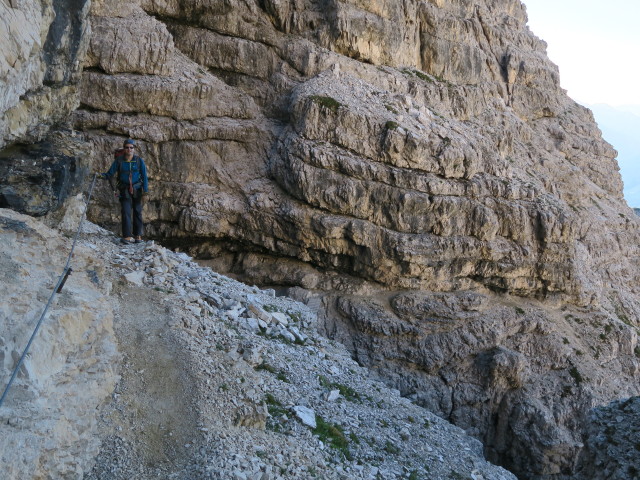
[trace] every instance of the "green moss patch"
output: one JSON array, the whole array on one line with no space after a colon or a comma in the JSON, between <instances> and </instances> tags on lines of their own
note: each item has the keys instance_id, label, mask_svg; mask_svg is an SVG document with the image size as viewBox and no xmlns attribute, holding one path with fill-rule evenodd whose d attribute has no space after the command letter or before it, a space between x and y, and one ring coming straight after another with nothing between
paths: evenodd
<instances>
[{"instance_id":1,"label":"green moss patch","mask_svg":"<svg viewBox=\"0 0 640 480\"><path fill-rule=\"evenodd\" d=\"M315 95L310 97L313 102L334 112L337 112L338 109L344 105L335 99L331 97L325 96L319 96Z\"/></svg>"}]
</instances>

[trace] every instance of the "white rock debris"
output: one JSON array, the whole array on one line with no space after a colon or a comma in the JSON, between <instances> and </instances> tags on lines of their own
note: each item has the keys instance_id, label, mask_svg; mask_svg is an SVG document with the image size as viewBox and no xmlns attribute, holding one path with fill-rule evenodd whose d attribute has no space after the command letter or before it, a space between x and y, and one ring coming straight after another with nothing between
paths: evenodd
<instances>
[{"instance_id":1,"label":"white rock debris","mask_svg":"<svg viewBox=\"0 0 640 480\"><path fill-rule=\"evenodd\" d=\"M344 347L318 334L315 315L309 308L286 297L276 296L274 291L246 285L202 267L185 254L172 252L154 243L120 246L108 232L91 226L92 235L84 235L82 241L111 265L114 295L120 302L116 315L116 331L123 356L121 364L122 379L108 404L101 411L102 450L86 479L166 478L275 480L320 478L331 479L354 479L449 478L508 480L516 477L484 460L480 443L462 431L416 405L376 380L376 375L355 363ZM165 411L148 411L143 402L167 407ZM129 283L133 273L142 280L143 286ZM154 390L156 385L163 385L152 399L144 389ZM153 357L175 354L157 365ZM182 413L180 418L168 419L172 408ZM164 380L176 377L173 386ZM138 413L130 410L138 404Z\"/></svg>"},{"instance_id":2,"label":"white rock debris","mask_svg":"<svg viewBox=\"0 0 640 480\"><path fill-rule=\"evenodd\" d=\"M272 291L243 284L201 266L183 253L175 253L151 242L122 246L111 233L87 222L77 248L77 255L91 262L76 260L77 270L64 288L74 293L85 283L101 285L97 306L112 308L113 328L109 336L118 349L94 350L79 337L66 348L89 352L82 359L101 365L107 359L118 375L112 377L107 400L98 408L95 400L78 405L94 388L74 375L74 355L55 359L55 345L65 340L52 334L46 337L56 362L69 362L65 399L75 409L65 412L70 432L80 428L83 434L51 439L46 445L30 450L30 438L47 438L47 421L21 423L20 418L3 427L3 437L10 439L22 434L23 442L4 441L3 462L14 479L33 478L39 474L18 459L30 458L31 465L38 465L41 458L64 458L73 453L73 462L50 463L46 474L53 478L71 478L123 480L157 478L282 480L287 479L354 479L449 478L511 480L516 477L484 460L481 443L376 381L376 374L359 366L342 346L318 334L315 314L307 307ZM12 252L23 248L38 221L3 209L2 237ZM31 239L44 249L53 244L61 256L69 239L52 229ZM39 402L39 396L54 398L61 390L50 383L24 401ZM57 306L57 317L76 307L71 297ZM28 279L15 277L16 288L28 288ZM22 258L21 268L30 272L29 258ZM29 228L17 236L14 229L23 224ZM37 370L30 379L21 379L22 384L37 380ZM7 416L19 410L11 401ZM82 445L94 446L83 451Z\"/></svg>"}]
</instances>

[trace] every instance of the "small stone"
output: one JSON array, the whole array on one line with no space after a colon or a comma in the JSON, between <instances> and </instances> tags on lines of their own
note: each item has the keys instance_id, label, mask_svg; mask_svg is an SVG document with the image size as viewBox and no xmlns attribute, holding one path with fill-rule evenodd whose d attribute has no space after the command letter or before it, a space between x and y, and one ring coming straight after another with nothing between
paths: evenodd
<instances>
[{"instance_id":1,"label":"small stone","mask_svg":"<svg viewBox=\"0 0 640 480\"><path fill-rule=\"evenodd\" d=\"M197 302L201 298L198 292L194 291L190 291L187 295L187 300L190 302Z\"/></svg>"},{"instance_id":2,"label":"small stone","mask_svg":"<svg viewBox=\"0 0 640 480\"><path fill-rule=\"evenodd\" d=\"M242 358L249 364L253 366L258 365L262 362L262 352L260 348L252 347L244 349Z\"/></svg>"},{"instance_id":3,"label":"small stone","mask_svg":"<svg viewBox=\"0 0 640 480\"><path fill-rule=\"evenodd\" d=\"M291 342L295 342L296 340L296 338L292 333L285 329L280 329L279 332L279 334L283 336L287 341Z\"/></svg>"},{"instance_id":4,"label":"small stone","mask_svg":"<svg viewBox=\"0 0 640 480\"><path fill-rule=\"evenodd\" d=\"M260 306L255 303L249 303L248 308L249 311L257 317L255 318L257 318L266 322L270 322L271 320L271 315L267 312L263 310Z\"/></svg>"},{"instance_id":5,"label":"small stone","mask_svg":"<svg viewBox=\"0 0 640 480\"><path fill-rule=\"evenodd\" d=\"M288 318L284 313L278 312L274 312L270 315L275 321L281 325L286 327L289 323Z\"/></svg>"},{"instance_id":6,"label":"small stone","mask_svg":"<svg viewBox=\"0 0 640 480\"><path fill-rule=\"evenodd\" d=\"M338 390L331 390L327 396L327 401L331 402L337 400L340 396L340 391Z\"/></svg>"},{"instance_id":7,"label":"small stone","mask_svg":"<svg viewBox=\"0 0 640 480\"><path fill-rule=\"evenodd\" d=\"M238 470L235 470L233 473L233 480L247 480L247 478L245 474Z\"/></svg>"},{"instance_id":8,"label":"small stone","mask_svg":"<svg viewBox=\"0 0 640 480\"><path fill-rule=\"evenodd\" d=\"M259 324L259 320L258 320L254 318L250 317L251 318L247 318L246 325L247 323L248 328L254 331L258 331L260 328Z\"/></svg>"},{"instance_id":9,"label":"small stone","mask_svg":"<svg viewBox=\"0 0 640 480\"><path fill-rule=\"evenodd\" d=\"M124 276L127 281L137 286L143 287L143 281L146 275L144 271L135 271L125 274Z\"/></svg>"},{"instance_id":10,"label":"small stone","mask_svg":"<svg viewBox=\"0 0 640 480\"><path fill-rule=\"evenodd\" d=\"M288 330L295 336L296 340L300 341L300 342L304 343L307 339L306 335L302 334L297 327L290 327Z\"/></svg>"},{"instance_id":11,"label":"small stone","mask_svg":"<svg viewBox=\"0 0 640 480\"><path fill-rule=\"evenodd\" d=\"M304 406L298 405L293 407L293 411L301 422L305 425L313 429L317 427L314 410Z\"/></svg>"}]
</instances>

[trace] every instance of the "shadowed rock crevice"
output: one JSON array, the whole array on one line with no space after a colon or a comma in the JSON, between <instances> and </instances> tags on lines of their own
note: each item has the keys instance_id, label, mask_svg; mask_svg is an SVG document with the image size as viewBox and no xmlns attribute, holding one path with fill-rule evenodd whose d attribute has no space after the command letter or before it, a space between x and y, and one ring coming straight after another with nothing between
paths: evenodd
<instances>
[{"instance_id":1,"label":"shadowed rock crevice","mask_svg":"<svg viewBox=\"0 0 640 480\"><path fill-rule=\"evenodd\" d=\"M0 153L0 175L3 179L0 189L0 208L10 208L16 211L34 216L41 216L54 212L60 208L66 199L84 189L89 178L89 166L90 146L78 138L73 138L70 131L60 130L49 134L45 140L34 144L16 145L3 149Z\"/></svg>"},{"instance_id":2,"label":"shadowed rock crevice","mask_svg":"<svg viewBox=\"0 0 640 480\"><path fill-rule=\"evenodd\" d=\"M43 57L48 67L44 79L44 85L65 84L76 81L81 71L80 67L84 57L87 43L84 38L88 32L88 24L87 20L89 0L54 0L53 4L54 18L49 29L43 48Z\"/></svg>"}]
</instances>

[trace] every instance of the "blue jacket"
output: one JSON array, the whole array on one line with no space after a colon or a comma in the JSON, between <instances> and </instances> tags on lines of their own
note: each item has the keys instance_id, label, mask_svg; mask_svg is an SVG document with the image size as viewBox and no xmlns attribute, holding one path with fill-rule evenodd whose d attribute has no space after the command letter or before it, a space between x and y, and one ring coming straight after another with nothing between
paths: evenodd
<instances>
[{"instance_id":1,"label":"blue jacket","mask_svg":"<svg viewBox=\"0 0 640 480\"><path fill-rule=\"evenodd\" d=\"M131 179L133 186L137 189L141 186L144 192L148 194L148 180L146 166L143 159L134 155L131 161L127 161L124 156L120 156L116 157L109 170L104 175L105 178L110 178L118 174L118 187L123 188L129 185L129 175L131 171Z\"/></svg>"}]
</instances>

